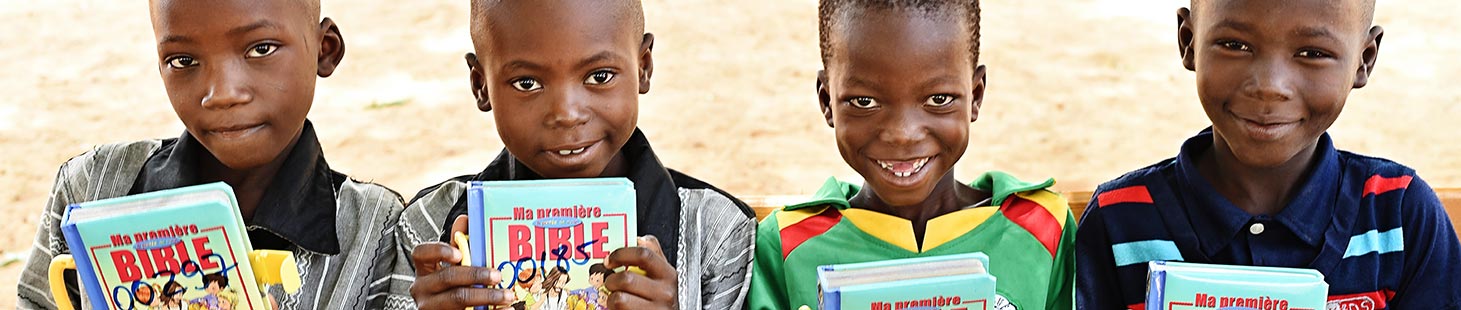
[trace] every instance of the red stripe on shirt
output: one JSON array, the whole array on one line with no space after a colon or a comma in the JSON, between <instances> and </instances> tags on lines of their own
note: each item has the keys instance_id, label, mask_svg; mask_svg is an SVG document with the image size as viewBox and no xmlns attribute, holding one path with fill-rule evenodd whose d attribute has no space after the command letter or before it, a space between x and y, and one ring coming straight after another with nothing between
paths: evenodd
<instances>
[{"instance_id":1,"label":"red stripe on shirt","mask_svg":"<svg viewBox=\"0 0 1461 310\"><path fill-rule=\"evenodd\" d=\"M1154 203L1146 186L1130 186L1100 193L1097 196L1098 207L1105 207L1111 205L1122 203Z\"/></svg>"},{"instance_id":2,"label":"red stripe on shirt","mask_svg":"<svg viewBox=\"0 0 1461 310\"><path fill-rule=\"evenodd\" d=\"M1056 254L1059 240L1061 236L1063 227L1046 208L1033 201L1011 195L1006 200L1000 211L1008 219L1028 231L1040 242L1046 247L1052 257Z\"/></svg>"},{"instance_id":3,"label":"red stripe on shirt","mask_svg":"<svg viewBox=\"0 0 1461 310\"><path fill-rule=\"evenodd\" d=\"M1145 306L1144 303L1137 303L1135 304L1128 305L1125 307L1129 310L1145 310Z\"/></svg>"},{"instance_id":4,"label":"red stripe on shirt","mask_svg":"<svg viewBox=\"0 0 1461 310\"><path fill-rule=\"evenodd\" d=\"M801 244L813 237L824 233L840 221L842 215L835 208L829 207L822 212L779 230L782 244L783 259L786 259L793 250Z\"/></svg>"},{"instance_id":5,"label":"red stripe on shirt","mask_svg":"<svg viewBox=\"0 0 1461 310\"><path fill-rule=\"evenodd\" d=\"M1370 292L1341 295L1335 295L1329 296L1326 303L1329 309L1336 309L1336 305L1340 309L1387 309L1388 300L1394 296L1396 292L1389 290L1379 290Z\"/></svg>"},{"instance_id":6,"label":"red stripe on shirt","mask_svg":"<svg viewBox=\"0 0 1461 310\"><path fill-rule=\"evenodd\" d=\"M1367 179L1364 186L1365 193L1362 197L1372 194L1377 195L1385 193L1390 191L1407 188L1414 177L1406 175L1390 178L1386 178L1376 174Z\"/></svg>"}]
</instances>

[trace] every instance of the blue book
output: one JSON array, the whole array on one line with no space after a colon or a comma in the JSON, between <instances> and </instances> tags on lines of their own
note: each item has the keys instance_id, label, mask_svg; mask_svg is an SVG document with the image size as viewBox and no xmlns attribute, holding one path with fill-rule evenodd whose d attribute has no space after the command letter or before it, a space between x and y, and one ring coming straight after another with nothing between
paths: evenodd
<instances>
[{"instance_id":1,"label":"blue book","mask_svg":"<svg viewBox=\"0 0 1461 310\"><path fill-rule=\"evenodd\" d=\"M821 297L820 309L827 310L851 309L874 310L919 309L987 309L994 296L996 279L987 273L988 257L982 253L961 254L820 266L818 270L818 280Z\"/></svg>"},{"instance_id":2,"label":"blue book","mask_svg":"<svg viewBox=\"0 0 1461 310\"><path fill-rule=\"evenodd\" d=\"M471 265L495 268L501 272L503 279L498 288L512 288L528 308L551 297L544 293L551 291L569 303L596 304L609 293L602 286L605 268L599 266L612 250L635 244L637 236L636 195L632 182L624 178L584 178L522 181L478 181L469 183L467 191L468 219L468 243L466 259Z\"/></svg>"},{"instance_id":3,"label":"blue book","mask_svg":"<svg viewBox=\"0 0 1461 310\"><path fill-rule=\"evenodd\" d=\"M270 306L265 303L249 259L251 245L233 191L225 183L213 183L69 205L63 216L61 229L76 265L78 277L86 304L95 309L206 308L265 309ZM61 283L61 279L51 278L52 286Z\"/></svg>"},{"instance_id":4,"label":"blue book","mask_svg":"<svg viewBox=\"0 0 1461 310\"><path fill-rule=\"evenodd\" d=\"M1154 261L1149 263L1149 270L1146 309L1151 310L1217 309L1230 310L1263 309L1284 309L1305 310L1326 309L1328 286L1322 274L1311 269L1227 265Z\"/></svg>"}]
</instances>

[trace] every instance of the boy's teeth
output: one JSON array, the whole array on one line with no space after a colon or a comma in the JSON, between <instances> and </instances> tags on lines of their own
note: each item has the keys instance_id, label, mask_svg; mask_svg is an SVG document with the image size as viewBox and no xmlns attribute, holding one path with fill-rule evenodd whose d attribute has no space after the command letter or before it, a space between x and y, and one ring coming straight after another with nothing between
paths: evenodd
<instances>
[{"instance_id":1,"label":"boy's teeth","mask_svg":"<svg viewBox=\"0 0 1461 310\"><path fill-rule=\"evenodd\" d=\"M878 160L877 162L882 168L891 172L897 177L907 177L920 171L930 159L926 157L908 161L890 161Z\"/></svg>"},{"instance_id":2,"label":"boy's teeth","mask_svg":"<svg viewBox=\"0 0 1461 310\"><path fill-rule=\"evenodd\" d=\"M584 148L580 148L571 150L558 150L557 152L559 155L563 155L578 154L583 152L586 148L585 146Z\"/></svg>"}]
</instances>

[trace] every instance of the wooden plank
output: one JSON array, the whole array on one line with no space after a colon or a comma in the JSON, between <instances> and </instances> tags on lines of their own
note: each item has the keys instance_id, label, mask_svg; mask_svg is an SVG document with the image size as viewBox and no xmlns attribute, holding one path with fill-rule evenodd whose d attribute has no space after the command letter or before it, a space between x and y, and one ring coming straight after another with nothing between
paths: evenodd
<instances>
[{"instance_id":1,"label":"wooden plank","mask_svg":"<svg viewBox=\"0 0 1461 310\"><path fill-rule=\"evenodd\" d=\"M773 196L750 196L742 199L751 206L755 212L758 220L762 219L773 211L789 204L803 201L806 197L781 195ZM1453 227L1461 226L1461 188L1442 188L1435 190L1452 222ZM1074 191L1063 193L1068 200L1070 208L1078 221L1093 194L1089 191ZM1461 230L1457 230L1458 238L1461 238Z\"/></svg>"}]
</instances>

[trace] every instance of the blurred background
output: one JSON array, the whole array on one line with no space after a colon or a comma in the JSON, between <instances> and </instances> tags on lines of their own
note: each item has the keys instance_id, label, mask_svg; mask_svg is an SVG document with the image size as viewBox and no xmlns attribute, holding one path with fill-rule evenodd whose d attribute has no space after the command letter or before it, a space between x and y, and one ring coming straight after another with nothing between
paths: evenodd
<instances>
[{"instance_id":1,"label":"blurred background","mask_svg":"<svg viewBox=\"0 0 1461 310\"><path fill-rule=\"evenodd\" d=\"M956 176L966 181L985 170L1000 169L1028 179L1055 177L1062 191L1089 191L1102 182L1176 154L1181 141L1205 127L1207 121L1195 97L1193 74L1181 68L1175 43L1176 9L1188 1L1049 0L1045 1L989 1L983 4L983 63L989 67L987 98ZM645 0L648 30L656 34L654 90L641 98L640 123L664 163L741 196L811 194L825 177L858 178L842 161L816 106L813 85L818 60L815 0ZM0 175L0 308L14 308L17 279L58 166L64 161L102 143L178 136L184 129L171 110L157 72L157 57L145 2L105 0L0 0ZM312 117L331 166L358 179L382 183L409 198L420 189L451 177L479 172L501 148L489 114L478 112L473 105L462 55L470 50L467 0L437 1L323 0L323 13L339 23L348 53L335 75L319 82ZM1330 131L1339 148L1392 159L1416 168L1433 187L1461 187L1461 143L1455 143L1461 75L1461 35L1455 2L1438 0L1380 0L1375 22L1386 29L1377 68L1368 87L1353 92L1343 115Z\"/></svg>"}]
</instances>

